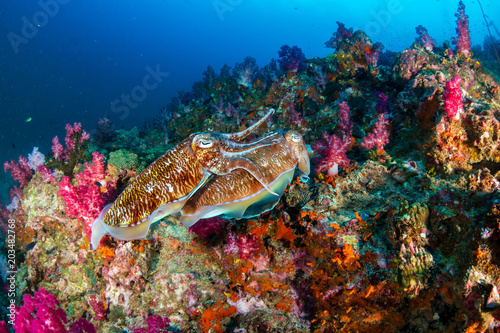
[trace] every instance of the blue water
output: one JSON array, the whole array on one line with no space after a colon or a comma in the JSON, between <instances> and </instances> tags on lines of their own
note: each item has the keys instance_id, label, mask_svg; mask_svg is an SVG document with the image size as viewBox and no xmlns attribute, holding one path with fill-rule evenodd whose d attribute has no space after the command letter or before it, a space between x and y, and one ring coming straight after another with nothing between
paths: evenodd
<instances>
[{"instance_id":1,"label":"blue water","mask_svg":"<svg viewBox=\"0 0 500 333\"><path fill-rule=\"evenodd\" d=\"M0 124L0 162L16 158L20 154L25 156L37 145L44 154L49 152L52 138L56 135L64 137L65 123L81 122L88 131L96 127L97 120L108 113L117 128L128 128L142 125L146 118L152 118L180 90L189 90L193 82L201 79L202 72L210 65L217 71L225 64L232 65L248 56L253 56L261 67L277 56L277 52L282 44L299 45L308 58L325 56L332 51L323 45L337 28L336 21L341 21L348 27L364 30L374 42L381 41L387 50L399 51L411 45L415 39L415 26L422 24L439 44L455 36L455 17L458 1L429 0L349 1L274 0L270 1L231 0L199 1L189 0L105 1L49 0L3 0L0 5L0 111L2 116ZM482 44L487 30L477 1L465 0L466 12L469 16L472 44ZM482 0L487 15L499 25L500 4L493 0ZM1 183L12 180L2 172L0 178ZM129 94L136 96L127 101ZM1 198L5 202L3 192Z\"/></svg>"}]
</instances>

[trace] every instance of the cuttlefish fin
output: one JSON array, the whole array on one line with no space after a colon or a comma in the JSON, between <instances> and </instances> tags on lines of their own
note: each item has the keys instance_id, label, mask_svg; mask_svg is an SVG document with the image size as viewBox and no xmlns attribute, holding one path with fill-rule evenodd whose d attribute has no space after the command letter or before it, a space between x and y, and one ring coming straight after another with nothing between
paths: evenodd
<instances>
[{"instance_id":1,"label":"cuttlefish fin","mask_svg":"<svg viewBox=\"0 0 500 333\"><path fill-rule=\"evenodd\" d=\"M245 170L251 174L267 191L272 194L279 197L279 195L270 189L267 183L265 182L264 177L260 171L254 163L250 160L244 157L238 157L236 158L228 158L224 159L220 166L218 175L223 175L229 173L234 170L240 168Z\"/></svg>"},{"instance_id":2,"label":"cuttlefish fin","mask_svg":"<svg viewBox=\"0 0 500 333\"><path fill-rule=\"evenodd\" d=\"M147 217L140 221L129 225L115 226L111 226L105 223L105 216L112 204L105 206L97 218L93 222L91 234L91 243L93 250L97 249L103 237L108 234L119 240L134 240L146 238L151 224L156 222L166 216L178 213L182 208L187 200L201 187L209 180L209 174L207 171L198 185L186 196L177 200L162 204Z\"/></svg>"},{"instance_id":3,"label":"cuttlefish fin","mask_svg":"<svg viewBox=\"0 0 500 333\"><path fill-rule=\"evenodd\" d=\"M151 224L168 215L174 214L180 211L185 201L183 200L163 204L150 214L151 215L140 221L130 225L114 226L107 225L104 221L104 217L111 204L105 207L99 216L93 223L91 238L91 244L94 251L98 247L102 238L107 234L119 240L134 240L146 238Z\"/></svg>"},{"instance_id":4,"label":"cuttlefish fin","mask_svg":"<svg viewBox=\"0 0 500 333\"><path fill-rule=\"evenodd\" d=\"M257 200L253 200L248 206L244 212L243 218L250 218L255 217L263 213L273 209L279 202L288 185L291 181L294 175L295 167L281 174L271 185L272 189L277 192L279 196L277 197L272 196L264 194L258 196Z\"/></svg>"},{"instance_id":5,"label":"cuttlefish fin","mask_svg":"<svg viewBox=\"0 0 500 333\"><path fill-rule=\"evenodd\" d=\"M108 233L104 226L103 218L111 206L113 204L107 204L103 209L99 215L94 221L92 225L91 232L91 244L93 249L96 250L99 245L102 238Z\"/></svg>"},{"instance_id":6,"label":"cuttlefish fin","mask_svg":"<svg viewBox=\"0 0 500 333\"><path fill-rule=\"evenodd\" d=\"M104 217L106 212L109 208L111 204L104 208L98 218L96 218L92 226L91 243L93 250L97 249L99 245L102 238L103 237L108 234L117 239L122 240L129 240L144 239L148 233L151 223L152 219L149 217L139 222L129 226L111 226L107 225L104 221Z\"/></svg>"},{"instance_id":7,"label":"cuttlefish fin","mask_svg":"<svg viewBox=\"0 0 500 333\"><path fill-rule=\"evenodd\" d=\"M227 204L223 204L219 206L205 206L201 207L197 210L195 214L182 214L179 219L182 224L186 227L190 227L200 220L217 216L224 216L228 218L234 218L239 219L243 217L248 206L247 200L240 200Z\"/></svg>"},{"instance_id":8,"label":"cuttlefish fin","mask_svg":"<svg viewBox=\"0 0 500 333\"><path fill-rule=\"evenodd\" d=\"M240 141L247 137L249 135L256 129L264 122L275 112L275 108L270 108L264 117L246 129L242 131L234 133L230 133L226 134L226 133L221 134L224 138L235 141Z\"/></svg>"}]
</instances>

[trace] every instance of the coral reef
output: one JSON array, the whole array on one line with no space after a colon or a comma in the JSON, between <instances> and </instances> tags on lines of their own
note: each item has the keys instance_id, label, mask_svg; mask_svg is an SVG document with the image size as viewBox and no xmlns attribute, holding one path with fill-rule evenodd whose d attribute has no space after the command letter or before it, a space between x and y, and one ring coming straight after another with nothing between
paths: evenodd
<instances>
[{"instance_id":1,"label":"coral reef","mask_svg":"<svg viewBox=\"0 0 500 333\"><path fill-rule=\"evenodd\" d=\"M79 124L67 125L66 148L54 137L52 152L44 161L35 149L31 155L3 165L21 185L11 190L10 203L1 209L0 230L7 235L14 229L16 240L1 240L2 249L15 250L16 292L12 298L17 305L16 332L34 331L61 332L494 332L500 329L500 97L497 81L470 49L467 16L459 3L456 51L448 45L438 46L422 26L417 27L417 40L399 53L381 53L383 46L372 42L364 32L346 28L342 23L327 44L334 51L325 58L306 59L299 47L281 47L278 60L259 68L254 58L247 57L233 69L225 65L218 75L210 66L190 92L182 92L142 129L117 130L105 119L99 122L98 135L91 140ZM281 128L298 130L311 146L312 174L309 182L296 178L274 209L251 219L208 218L187 229L180 225L179 216L168 216L152 226L145 240L123 241L105 236L97 250L90 250L89 240L92 222L104 204L112 201L144 167L166 150L196 131L234 132L246 128L272 106L277 112L250 139ZM5 293L5 283L0 303L7 308ZM0 322L0 333L8 327Z\"/></svg>"}]
</instances>

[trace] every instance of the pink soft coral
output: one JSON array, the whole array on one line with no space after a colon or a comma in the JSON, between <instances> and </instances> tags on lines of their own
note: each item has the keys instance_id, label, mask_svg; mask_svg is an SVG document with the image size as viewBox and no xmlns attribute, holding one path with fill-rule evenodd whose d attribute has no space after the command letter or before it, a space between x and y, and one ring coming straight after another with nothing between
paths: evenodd
<instances>
[{"instance_id":1,"label":"pink soft coral","mask_svg":"<svg viewBox=\"0 0 500 333\"><path fill-rule=\"evenodd\" d=\"M79 140L80 144L82 142L90 139L90 135L82 129L81 124L82 123L74 123L73 127L69 124L66 124L65 128L67 133L66 132L65 142L68 150L70 151L74 151L75 147L75 141L76 143L75 135L80 134L81 132L81 136Z\"/></svg>"},{"instance_id":2,"label":"pink soft coral","mask_svg":"<svg viewBox=\"0 0 500 333\"><path fill-rule=\"evenodd\" d=\"M384 146L389 142L389 135L388 126L389 122L386 118L386 114L383 113L378 115L378 118L373 132L368 134L364 139L360 146L366 149L371 149L375 146L379 151L383 151Z\"/></svg>"},{"instance_id":3,"label":"pink soft coral","mask_svg":"<svg viewBox=\"0 0 500 333\"><path fill-rule=\"evenodd\" d=\"M469 56L471 47L471 44L469 34L468 21L468 17L465 13L465 6L461 0L459 3L458 12L454 15L458 18L456 22L457 24L456 32L458 33L458 37L456 40L457 52L466 55L464 56Z\"/></svg>"},{"instance_id":4,"label":"pink soft coral","mask_svg":"<svg viewBox=\"0 0 500 333\"><path fill-rule=\"evenodd\" d=\"M12 160L4 163L4 171L6 172L10 170L12 178L19 182L21 187L26 186L31 178L33 173L29 166L28 159L23 156L19 156L17 164L14 160Z\"/></svg>"},{"instance_id":5,"label":"pink soft coral","mask_svg":"<svg viewBox=\"0 0 500 333\"><path fill-rule=\"evenodd\" d=\"M18 308L13 327L16 333L62 333L67 332L65 325L67 322L67 317L65 312L61 307L59 302L55 296L47 292L43 289L41 289L32 297L28 295L23 295L24 305Z\"/></svg>"},{"instance_id":6,"label":"pink soft coral","mask_svg":"<svg viewBox=\"0 0 500 333\"><path fill-rule=\"evenodd\" d=\"M430 52L434 49L432 48L437 45L433 38L430 37L426 28L421 25L420 25L416 27L416 32L420 36L416 38L417 43L418 43L426 50Z\"/></svg>"},{"instance_id":7,"label":"pink soft coral","mask_svg":"<svg viewBox=\"0 0 500 333\"><path fill-rule=\"evenodd\" d=\"M80 333L96 333L94 325L84 318L78 319L69 326L69 331L66 327L67 321L67 315L57 298L42 288L35 292L33 297L27 294L23 296L24 305L16 308L16 315L13 326L16 333Z\"/></svg>"},{"instance_id":8,"label":"pink soft coral","mask_svg":"<svg viewBox=\"0 0 500 333\"><path fill-rule=\"evenodd\" d=\"M461 90L460 86L461 82L461 78L458 74L452 79L447 82L445 91L443 95L444 99L444 109L448 117L453 120L456 121L460 120L461 115L464 111L463 108Z\"/></svg>"},{"instance_id":9,"label":"pink soft coral","mask_svg":"<svg viewBox=\"0 0 500 333\"><path fill-rule=\"evenodd\" d=\"M238 236L234 233L229 233L226 246L224 249L224 253L227 255L238 255L241 260L247 260L259 251L258 240L254 236L246 235Z\"/></svg>"},{"instance_id":10,"label":"pink soft coral","mask_svg":"<svg viewBox=\"0 0 500 333\"><path fill-rule=\"evenodd\" d=\"M339 125L340 127L340 137L342 140L343 144L347 149L352 142L351 143L352 133L352 125L353 127L352 121L350 115L350 109L347 103L345 101L340 103L339 104L339 115L341 119L341 121Z\"/></svg>"},{"instance_id":11,"label":"pink soft coral","mask_svg":"<svg viewBox=\"0 0 500 333\"><path fill-rule=\"evenodd\" d=\"M352 142L352 123L350 115L350 108L346 102L341 102L339 105L339 115L341 119L339 132L341 138L335 135L328 135L326 132L322 134L322 139L311 146L317 155L318 154L325 157L317 159L317 166L315 170L317 174L326 172L328 175L333 176L337 174L339 167L345 167L349 165L350 161L346 156L346 152Z\"/></svg>"},{"instance_id":12,"label":"pink soft coral","mask_svg":"<svg viewBox=\"0 0 500 333\"><path fill-rule=\"evenodd\" d=\"M317 166L315 170L317 174L326 172L330 176L335 176L338 172L339 167L345 167L349 165L350 161L346 155L346 148L343 141L335 135L330 136L325 132L322 136L322 140L317 142L312 145L312 149L318 154L323 155L327 155L322 159L317 162Z\"/></svg>"},{"instance_id":13,"label":"pink soft coral","mask_svg":"<svg viewBox=\"0 0 500 333\"><path fill-rule=\"evenodd\" d=\"M64 176L60 182L58 195L64 198L67 215L72 218L77 218L83 222L86 235L90 238L92 223L99 214L105 204L105 200L101 195L100 187L96 183L103 183L106 174L104 168L103 155L97 152L93 152L93 164L85 163L85 170L81 173L75 174L75 178L79 186L72 185L69 176Z\"/></svg>"},{"instance_id":14,"label":"pink soft coral","mask_svg":"<svg viewBox=\"0 0 500 333\"><path fill-rule=\"evenodd\" d=\"M169 326L170 320L167 318L162 318L161 316L157 315L152 315L147 318L147 327L139 328L134 329L133 333L156 333L167 332L168 329L170 325Z\"/></svg>"},{"instance_id":15,"label":"pink soft coral","mask_svg":"<svg viewBox=\"0 0 500 333\"><path fill-rule=\"evenodd\" d=\"M68 161L71 155L75 150L76 137L79 137L78 142L81 143L90 139L90 135L81 128L81 123L74 123L74 125L67 124L65 127L66 131L65 143L67 148L64 149L57 136L53 138L52 143L53 143L52 150L54 155L54 159L59 161L63 160Z\"/></svg>"}]
</instances>

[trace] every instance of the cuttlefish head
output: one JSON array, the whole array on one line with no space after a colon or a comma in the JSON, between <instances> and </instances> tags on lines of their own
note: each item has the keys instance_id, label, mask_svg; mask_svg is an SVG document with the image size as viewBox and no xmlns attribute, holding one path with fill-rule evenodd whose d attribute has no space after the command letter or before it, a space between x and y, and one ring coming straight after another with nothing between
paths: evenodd
<instances>
[{"instance_id":1,"label":"cuttlefish head","mask_svg":"<svg viewBox=\"0 0 500 333\"><path fill-rule=\"evenodd\" d=\"M226 136L218 133L199 133L193 137L190 150L193 155L204 169L213 174L221 176L229 173L236 169L243 169L247 171L267 189L272 194L277 195L269 187L258 167L246 156L252 152L260 148L271 145L276 144L275 140L271 139L267 140L258 140L255 142L244 144L228 140Z\"/></svg>"},{"instance_id":2,"label":"cuttlefish head","mask_svg":"<svg viewBox=\"0 0 500 333\"><path fill-rule=\"evenodd\" d=\"M190 151L207 172L217 175L225 175L236 169L243 169L247 171L256 179L272 194L277 196L277 194L270 190L269 185L264 179L264 177L256 165L251 160L246 157L249 153L257 149L278 143L276 138L265 136L255 141L248 143L242 143L240 142L253 132L260 126L273 114L275 110L271 108L267 112L261 119L246 129L236 133L199 133L193 136Z\"/></svg>"},{"instance_id":3,"label":"cuttlefish head","mask_svg":"<svg viewBox=\"0 0 500 333\"><path fill-rule=\"evenodd\" d=\"M297 131L293 130L288 130L284 135L285 139L291 147L295 155L299 160L297 165L299 169L303 174L302 176L307 178L310 172L310 162L307 147L301 134Z\"/></svg>"}]
</instances>

